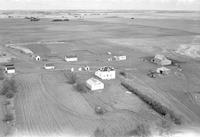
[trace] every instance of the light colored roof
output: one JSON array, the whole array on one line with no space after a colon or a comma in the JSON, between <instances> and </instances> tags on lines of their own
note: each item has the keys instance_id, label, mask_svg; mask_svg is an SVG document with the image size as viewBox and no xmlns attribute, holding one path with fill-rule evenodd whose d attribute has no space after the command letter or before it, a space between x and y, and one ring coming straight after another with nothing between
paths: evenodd
<instances>
[{"instance_id":1,"label":"light colored roof","mask_svg":"<svg viewBox=\"0 0 200 137\"><path fill-rule=\"evenodd\" d=\"M154 56L156 57L154 58L158 59L163 60L167 59L164 55L158 54Z\"/></svg>"},{"instance_id":2,"label":"light colored roof","mask_svg":"<svg viewBox=\"0 0 200 137\"><path fill-rule=\"evenodd\" d=\"M92 84L97 84L95 85L104 84L102 82L97 79L96 79L92 77L93 78L88 79L87 82L87 83Z\"/></svg>"}]
</instances>

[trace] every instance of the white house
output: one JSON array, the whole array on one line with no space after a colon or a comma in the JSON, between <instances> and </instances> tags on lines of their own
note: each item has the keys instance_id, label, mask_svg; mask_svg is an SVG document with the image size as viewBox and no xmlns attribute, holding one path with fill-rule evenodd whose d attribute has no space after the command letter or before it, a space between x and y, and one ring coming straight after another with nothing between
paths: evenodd
<instances>
[{"instance_id":1,"label":"white house","mask_svg":"<svg viewBox=\"0 0 200 137\"><path fill-rule=\"evenodd\" d=\"M10 67L5 67L5 72L9 74L11 74L15 73L15 67L13 66L8 66Z\"/></svg>"},{"instance_id":2,"label":"white house","mask_svg":"<svg viewBox=\"0 0 200 137\"><path fill-rule=\"evenodd\" d=\"M165 67L159 67L161 68L157 68L156 71L157 73L165 75L170 73L170 69L169 69Z\"/></svg>"},{"instance_id":3,"label":"white house","mask_svg":"<svg viewBox=\"0 0 200 137\"><path fill-rule=\"evenodd\" d=\"M124 55L119 55L121 56L114 56L114 60L119 61L126 60L128 58Z\"/></svg>"},{"instance_id":4,"label":"white house","mask_svg":"<svg viewBox=\"0 0 200 137\"><path fill-rule=\"evenodd\" d=\"M40 61L41 59L41 57L37 55L34 57L36 61Z\"/></svg>"},{"instance_id":5,"label":"white house","mask_svg":"<svg viewBox=\"0 0 200 137\"><path fill-rule=\"evenodd\" d=\"M46 64L44 65L44 69L49 69L47 70L51 69L55 69L55 65L51 63Z\"/></svg>"},{"instance_id":6,"label":"white house","mask_svg":"<svg viewBox=\"0 0 200 137\"><path fill-rule=\"evenodd\" d=\"M116 73L115 69L111 67L105 66L106 67L102 67L95 72L95 75L100 78L104 80L106 80L115 79L116 75Z\"/></svg>"},{"instance_id":7,"label":"white house","mask_svg":"<svg viewBox=\"0 0 200 137\"><path fill-rule=\"evenodd\" d=\"M159 65L166 66L164 65L169 65L173 62L171 60L167 59L164 55L158 54L156 55L155 56L152 60L152 62L153 62Z\"/></svg>"},{"instance_id":8,"label":"white house","mask_svg":"<svg viewBox=\"0 0 200 137\"><path fill-rule=\"evenodd\" d=\"M104 83L103 83L100 81L94 78L91 78L87 80L86 83L87 87L91 90L93 91L94 90L99 90L104 89Z\"/></svg>"},{"instance_id":9,"label":"white house","mask_svg":"<svg viewBox=\"0 0 200 137\"><path fill-rule=\"evenodd\" d=\"M71 55L69 56L65 56L65 61L70 62L78 61L78 57L75 55Z\"/></svg>"}]
</instances>

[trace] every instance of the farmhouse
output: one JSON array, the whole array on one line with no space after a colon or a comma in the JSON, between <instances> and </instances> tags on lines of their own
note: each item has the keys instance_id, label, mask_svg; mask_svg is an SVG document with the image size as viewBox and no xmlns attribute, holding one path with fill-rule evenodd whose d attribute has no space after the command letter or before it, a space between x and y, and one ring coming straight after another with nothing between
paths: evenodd
<instances>
[{"instance_id":1,"label":"farmhouse","mask_svg":"<svg viewBox=\"0 0 200 137\"><path fill-rule=\"evenodd\" d=\"M106 66L105 66L103 67L102 67L98 70L95 72L95 75L100 78L104 80L116 79L115 78L116 73L114 69L114 68Z\"/></svg>"},{"instance_id":2,"label":"farmhouse","mask_svg":"<svg viewBox=\"0 0 200 137\"><path fill-rule=\"evenodd\" d=\"M50 63L44 65L44 69L55 69L55 68L54 64Z\"/></svg>"},{"instance_id":3,"label":"farmhouse","mask_svg":"<svg viewBox=\"0 0 200 137\"><path fill-rule=\"evenodd\" d=\"M159 67L161 68L157 68L156 72L160 74L166 75L169 74L170 71L171 70L165 67Z\"/></svg>"},{"instance_id":4,"label":"farmhouse","mask_svg":"<svg viewBox=\"0 0 200 137\"><path fill-rule=\"evenodd\" d=\"M114 60L119 61L126 60L126 56L124 55L120 55L118 56L114 56Z\"/></svg>"},{"instance_id":5,"label":"farmhouse","mask_svg":"<svg viewBox=\"0 0 200 137\"><path fill-rule=\"evenodd\" d=\"M9 74L11 74L15 73L15 69L14 64L9 64L5 65L5 72Z\"/></svg>"},{"instance_id":6,"label":"farmhouse","mask_svg":"<svg viewBox=\"0 0 200 137\"><path fill-rule=\"evenodd\" d=\"M158 54L152 59L152 63L153 62L159 65L165 66L166 65L170 65L172 63L171 60L167 59L164 55Z\"/></svg>"},{"instance_id":7,"label":"farmhouse","mask_svg":"<svg viewBox=\"0 0 200 137\"><path fill-rule=\"evenodd\" d=\"M86 83L87 87L91 90L94 91L92 90L97 90L104 89L104 83L103 83L100 81L94 78L91 78L87 80Z\"/></svg>"},{"instance_id":8,"label":"farmhouse","mask_svg":"<svg viewBox=\"0 0 200 137\"><path fill-rule=\"evenodd\" d=\"M75 55L71 55L69 56L65 56L65 61L70 62L78 61L78 57Z\"/></svg>"}]
</instances>

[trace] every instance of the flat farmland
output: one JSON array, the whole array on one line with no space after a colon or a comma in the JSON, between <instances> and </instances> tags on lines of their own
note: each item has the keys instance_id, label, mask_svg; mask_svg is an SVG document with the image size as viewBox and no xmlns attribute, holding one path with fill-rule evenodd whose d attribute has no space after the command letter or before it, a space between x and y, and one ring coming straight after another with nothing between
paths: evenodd
<instances>
[{"instance_id":1,"label":"flat farmland","mask_svg":"<svg viewBox=\"0 0 200 137\"><path fill-rule=\"evenodd\" d=\"M200 84L200 74L199 76L200 67L199 58L194 58L185 54L176 53L176 50L180 48L182 44L186 44L190 46L183 53L193 52L198 53L200 50L198 46L189 48L194 43L198 45L200 32L199 27L199 20L163 19L136 19L132 20L124 17L110 18L98 17L100 18L87 18L82 20L76 19L65 22L52 22L51 19L43 18L37 22L31 22L27 20L18 18L12 19L0 19L0 46L8 53L16 57L12 61L15 65L17 74L13 76L17 84L18 93L16 94L14 107L16 114L15 132L13 133L13 137L63 137L72 136L111 137L127 137L136 129L138 125L145 124L149 125L149 130L155 131L162 126L156 125L165 119L150 107L136 95L128 93L126 88L121 85L121 82L126 81L130 82L132 86L136 87L142 91L145 95L148 95L182 116L186 119L185 128L191 125L195 125L198 129L200 122L200 110L195 95L199 94ZM70 68L74 67L77 75L83 83L89 78L94 77L94 73L100 66L113 66L116 70L116 79L108 81L102 80L105 85L105 89L100 91L89 91L85 93L78 92L75 85L68 83L65 74ZM158 53L163 54L173 59L184 62L181 65L183 71L177 71L177 67L169 66L171 70L169 75L153 79L147 76L149 70L155 69L160 66L142 60L143 57L150 57ZM6 47L7 44L12 44L30 49L35 55L39 55L46 60L36 61L30 56L13 49ZM79 59L78 62L69 63L64 61L65 55L77 55ZM107 60L115 55L127 55L127 61L109 61ZM43 65L47 63L51 63L55 64L56 70L44 70ZM106 112L102 115L96 114L95 109L96 106L101 106ZM77 72L78 68L89 65L91 69L89 72ZM125 72L128 76L128 78L123 77L119 72ZM0 127L5 126L0 122ZM107 55L108 51L113 54ZM186 26L191 23L190 27Z\"/></svg>"}]
</instances>

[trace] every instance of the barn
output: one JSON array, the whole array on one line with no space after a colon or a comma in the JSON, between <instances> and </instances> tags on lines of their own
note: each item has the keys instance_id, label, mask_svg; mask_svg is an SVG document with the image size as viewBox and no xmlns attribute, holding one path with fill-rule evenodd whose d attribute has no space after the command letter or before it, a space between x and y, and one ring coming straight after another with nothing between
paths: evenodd
<instances>
[{"instance_id":1,"label":"barn","mask_svg":"<svg viewBox=\"0 0 200 137\"><path fill-rule=\"evenodd\" d=\"M91 90L94 91L95 90L99 90L104 89L104 83L103 83L100 81L94 78L91 78L87 80L86 83L87 87Z\"/></svg>"},{"instance_id":2,"label":"barn","mask_svg":"<svg viewBox=\"0 0 200 137\"><path fill-rule=\"evenodd\" d=\"M156 63L156 64L164 66L169 65L171 65L172 61L168 59L163 55L159 54L155 55L155 56L152 60L152 62Z\"/></svg>"}]
</instances>

